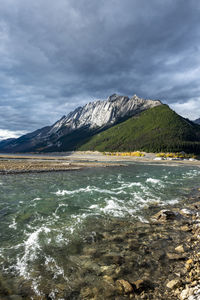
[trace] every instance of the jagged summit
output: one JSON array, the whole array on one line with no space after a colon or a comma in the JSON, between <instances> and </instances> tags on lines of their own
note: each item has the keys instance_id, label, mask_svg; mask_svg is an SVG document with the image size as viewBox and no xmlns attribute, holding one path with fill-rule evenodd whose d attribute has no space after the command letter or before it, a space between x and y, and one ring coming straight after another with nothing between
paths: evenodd
<instances>
[{"instance_id":1,"label":"jagged summit","mask_svg":"<svg viewBox=\"0 0 200 300\"><path fill-rule=\"evenodd\" d=\"M55 123L54 128L52 128L52 132L54 132L63 125L67 127L71 130L77 129L86 126L90 128L95 128L105 126L107 126L116 122L121 118L133 116L135 114L139 112L161 104L160 100L147 100L140 98L135 95L131 98L114 94L109 96L107 100L91 102L82 107L79 107L69 114L64 118Z\"/></svg>"},{"instance_id":2,"label":"jagged summit","mask_svg":"<svg viewBox=\"0 0 200 300\"><path fill-rule=\"evenodd\" d=\"M119 96L120 98L120 95L118 95L114 93L113 95L112 93L112 95L108 97L107 101L109 102L113 102L117 100ZM128 97L127 96L127 98L128 98Z\"/></svg>"},{"instance_id":3,"label":"jagged summit","mask_svg":"<svg viewBox=\"0 0 200 300\"><path fill-rule=\"evenodd\" d=\"M130 98L126 96L122 96L114 93L113 95L109 96L107 100L98 100L94 102L90 102L83 106L77 108L66 116L65 115L51 126L49 126L28 134L8 143L4 147L0 142L0 150L10 152L48 151L63 151L76 149L77 145L84 139L117 123L148 109L163 104L158 100L146 100L135 95Z\"/></svg>"}]
</instances>

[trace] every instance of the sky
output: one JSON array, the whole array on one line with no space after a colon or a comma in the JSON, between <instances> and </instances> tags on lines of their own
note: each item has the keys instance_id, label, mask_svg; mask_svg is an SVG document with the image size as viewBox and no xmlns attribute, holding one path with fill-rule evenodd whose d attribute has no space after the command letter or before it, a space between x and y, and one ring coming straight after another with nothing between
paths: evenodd
<instances>
[{"instance_id":1,"label":"sky","mask_svg":"<svg viewBox=\"0 0 200 300\"><path fill-rule=\"evenodd\" d=\"M106 99L109 95L116 93L129 96L136 94L140 97L148 99L158 99L167 104L178 113L193 120L200 117L200 1L196 0L150 0L97 0L36 0L32 1L22 0L1 0L0 17L0 139L20 135L53 123L77 107L98 99Z\"/></svg>"}]
</instances>

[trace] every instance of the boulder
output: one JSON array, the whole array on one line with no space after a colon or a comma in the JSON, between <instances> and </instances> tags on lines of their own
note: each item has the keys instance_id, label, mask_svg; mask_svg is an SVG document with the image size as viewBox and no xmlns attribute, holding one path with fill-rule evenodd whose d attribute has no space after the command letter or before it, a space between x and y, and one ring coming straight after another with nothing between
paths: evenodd
<instances>
[{"instance_id":1,"label":"boulder","mask_svg":"<svg viewBox=\"0 0 200 300\"><path fill-rule=\"evenodd\" d=\"M181 215L177 213L170 210L162 210L160 211L152 217L155 220L161 222L172 221L177 219L177 218Z\"/></svg>"},{"instance_id":2,"label":"boulder","mask_svg":"<svg viewBox=\"0 0 200 300\"><path fill-rule=\"evenodd\" d=\"M195 212L189 209L185 208L180 210L180 214L184 216L188 216L187 217L195 215Z\"/></svg>"}]
</instances>

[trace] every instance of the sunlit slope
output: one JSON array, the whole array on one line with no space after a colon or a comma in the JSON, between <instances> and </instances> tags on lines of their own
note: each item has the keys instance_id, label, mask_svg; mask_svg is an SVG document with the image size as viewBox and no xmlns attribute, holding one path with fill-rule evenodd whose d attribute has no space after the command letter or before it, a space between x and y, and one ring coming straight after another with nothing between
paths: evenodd
<instances>
[{"instance_id":1,"label":"sunlit slope","mask_svg":"<svg viewBox=\"0 0 200 300\"><path fill-rule=\"evenodd\" d=\"M161 105L150 109L135 116L122 123L116 125L109 129L95 135L86 143L80 147L80 150L118 151L127 151L138 150L150 152L167 151L184 151L190 153L200 153L200 126L188 120L183 118L170 109L167 105Z\"/></svg>"}]
</instances>

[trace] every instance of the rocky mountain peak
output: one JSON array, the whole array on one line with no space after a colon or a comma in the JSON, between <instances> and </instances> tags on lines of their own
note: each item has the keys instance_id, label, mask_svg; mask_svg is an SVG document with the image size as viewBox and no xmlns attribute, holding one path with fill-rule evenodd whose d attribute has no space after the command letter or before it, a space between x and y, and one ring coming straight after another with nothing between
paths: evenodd
<instances>
[{"instance_id":1,"label":"rocky mountain peak","mask_svg":"<svg viewBox=\"0 0 200 300\"><path fill-rule=\"evenodd\" d=\"M107 101L109 102L113 102L117 100L120 96L121 95L113 94L112 95L108 97Z\"/></svg>"},{"instance_id":2,"label":"rocky mountain peak","mask_svg":"<svg viewBox=\"0 0 200 300\"><path fill-rule=\"evenodd\" d=\"M106 127L113 124L117 122L123 118L132 116L142 111L161 104L160 100L146 100L135 95L131 98L126 96L122 96L117 94L112 94L114 95L109 96L107 100L100 100L93 102L87 103L84 107L79 107L65 117L61 118L52 128L50 134L55 133L61 128L65 127L65 131L67 130L68 132L82 127L86 127L90 129L93 129L102 127Z\"/></svg>"},{"instance_id":3,"label":"rocky mountain peak","mask_svg":"<svg viewBox=\"0 0 200 300\"><path fill-rule=\"evenodd\" d=\"M158 100L145 100L135 95L131 98L116 94L109 96L107 100L98 100L94 102L90 102L81 107L78 107L67 115L58 120L55 124L39 129L34 132L21 137L10 143L3 148L4 150L13 152L18 151L32 151L33 149L37 149L37 151L52 151L51 149L58 150L63 149L67 149L67 141L75 146L77 140L81 140L83 131L85 136L90 136L95 133L110 127L118 122L120 122L141 112L148 109L163 104ZM71 139L71 142L67 139ZM75 139L73 136L74 133Z\"/></svg>"}]
</instances>

